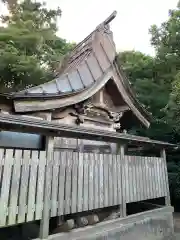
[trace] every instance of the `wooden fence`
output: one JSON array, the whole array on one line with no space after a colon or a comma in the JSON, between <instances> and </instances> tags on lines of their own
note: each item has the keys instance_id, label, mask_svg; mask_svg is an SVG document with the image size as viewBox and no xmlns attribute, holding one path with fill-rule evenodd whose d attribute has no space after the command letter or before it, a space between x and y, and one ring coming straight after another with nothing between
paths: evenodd
<instances>
[{"instance_id":1,"label":"wooden fence","mask_svg":"<svg viewBox=\"0 0 180 240\"><path fill-rule=\"evenodd\" d=\"M120 155L109 155L89 153L55 152L52 163L51 186L51 197L49 206L51 217L101 208L109 206L118 205L125 201L126 203L166 196L168 191L167 186L167 172L165 159L161 158L148 157L126 156L122 158ZM44 203L44 188L46 165L46 153L43 151L39 152L35 151L8 150L0 149L0 226L11 225L36 220L42 219L42 214Z\"/></svg>"}]
</instances>

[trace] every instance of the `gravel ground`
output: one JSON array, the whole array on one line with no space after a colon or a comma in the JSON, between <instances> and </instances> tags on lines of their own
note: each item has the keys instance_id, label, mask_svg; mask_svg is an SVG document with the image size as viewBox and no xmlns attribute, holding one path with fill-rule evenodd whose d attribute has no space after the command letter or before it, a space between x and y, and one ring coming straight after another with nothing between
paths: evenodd
<instances>
[{"instance_id":1,"label":"gravel ground","mask_svg":"<svg viewBox=\"0 0 180 240\"><path fill-rule=\"evenodd\" d=\"M176 240L180 240L180 213L174 213L174 224L175 230Z\"/></svg>"},{"instance_id":2,"label":"gravel ground","mask_svg":"<svg viewBox=\"0 0 180 240\"><path fill-rule=\"evenodd\" d=\"M177 233L176 236L176 240L180 240L180 233Z\"/></svg>"}]
</instances>

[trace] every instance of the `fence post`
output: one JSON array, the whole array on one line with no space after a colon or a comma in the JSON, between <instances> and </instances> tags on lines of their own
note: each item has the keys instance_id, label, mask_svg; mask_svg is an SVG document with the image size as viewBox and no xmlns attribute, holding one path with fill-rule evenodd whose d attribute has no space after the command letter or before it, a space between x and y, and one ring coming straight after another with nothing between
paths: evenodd
<instances>
[{"instance_id":1,"label":"fence post","mask_svg":"<svg viewBox=\"0 0 180 240\"><path fill-rule=\"evenodd\" d=\"M50 136L46 137L46 162L45 175L44 194L44 198L43 211L42 218L40 224L40 231L39 238L42 239L47 239L49 234L49 229L50 211L51 192L52 170L53 156L54 138L55 137ZM47 118L48 121L51 121L51 115L48 115Z\"/></svg>"},{"instance_id":2,"label":"fence post","mask_svg":"<svg viewBox=\"0 0 180 240\"><path fill-rule=\"evenodd\" d=\"M120 147L120 153L119 151L121 158L121 181L122 197L122 204L120 205L120 209L121 217L126 217L126 191L125 187L126 189L125 182L126 182L125 179L125 159L124 155L125 147L126 146L122 145Z\"/></svg>"},{"instance_id":3,"label":"fence post","mask_svg":"<svg viewBox=\"0 0 180 240\"><path fill-rule=\"evenodd\" d=\"M166 153L165 149L161 149L160 155L163 160L164 171L165 177L165 184L167 196L166 194L165 199L165 204L167 205L171 205L170 197L169 184L168 176L167 165L166 157Z\"/></svg>"}]
</instances>

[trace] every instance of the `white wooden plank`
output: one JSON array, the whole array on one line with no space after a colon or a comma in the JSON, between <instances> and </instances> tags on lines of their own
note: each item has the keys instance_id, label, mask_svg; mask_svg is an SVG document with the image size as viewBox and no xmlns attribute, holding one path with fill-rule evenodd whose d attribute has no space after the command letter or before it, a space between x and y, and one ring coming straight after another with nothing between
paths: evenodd
<instances>
[{"instance_id":1,"label":"white wooden plank","mask_svg":"<svg viewBox=\"0 0 180 240\"><path fill-rule=\"evenodd\" d=\"M122 217L126 217L127 213L126 205L127 201L125 192L126 184L122 187L121 186L122 190L122 198L121 196L122 201L121 199L122 202L120 206L120 216ZM123 184L123 180L124 182L123 177L125 172L125 168L124 167L126 162L127 164L127 160L124 154L124 151L125 149L123 145L121 145L120 148L120 154L122 167L121 168L122 173L121 174L121 184Z\"/></svg>"},{"instance_id":2,"label":"white wooden plank","mask_svg":"<svg viewBox=\"0 0 180 240\"><path fill-rule=\"evenodd\" d=\"M89 189L88 183L89 185L88 181L89 182L88 180L89 176L88 167L89 169L89 155L88 153L84 153L84 161L83 172L84 172L83 176L84 180L83 183L84 181L83 188L83 211L87 211L88 210L89 200L88 187Z\"/></svg>"},{"instance_id":3,"label":"white wooden plank","mask_svg":"<svg viewBox=\"0 0 180 240\"><path fill-rule=\"evenodd\" d=\"M140 189L141 187L140 199L141 201L144 200L145 196L144 198L145 194L144 189L144 158L142 157L140 157L139 171L140 175Z\"/></svg>"},{"instance_id":4,"label":"white wooden plank","mask_svg":"<svg viewBox=\"0 0 180 240\"><path fill-rule=\"evenodd\" d=\"M164 182L165 182L164 166L164 160L165 159L161 158L161 183L162 195L163 197L166 196L166 191Z\"/></svg>"},{"instance_id":5,"label":"white wooden plank","mask_svg":"<svg viewBox=\"0 0 180 240\"><path fill-rule=\"evenodd\" d=\"M117 189L117 159L116 155L113 155L113 196L114 194L113 201L114 199L113 203L114 205L118 205Z\"/></svg>"},{"instance_id":6,"label":"white wooden plank","mask_svg":"<svg viewBox=\"0 0 180 240\"><path fill-rule=\"evenodd\" d=\"M159 197L162 197L163 195L162 180L162 159L160 158L158 158L158 175L159 189Z\"/></svg>"},{"instance_id":7,"label":"white wooden plank","mask_svg":"<svg viewBox=\"0 0 180 240\"><path fill-rule=\"evenodd\" d=\"M153 183L152 181L153 194L153 198L156 198L156 174L155 176L156 169L156 165L154 157L151 158L153 165L152 171L152 175Z\"/></svg>"},{"instance_id":8,"label":"white wooden plank","mask_svg":"<svg viewBox=\"0 0 180 240\"><path fill-rule=\"evenodd\" d=\"M65 214L69 214L70 213L71 199L71 181L72 167L72 163L73 159L72 152L67 152L66 165L66 170L65 187Z\"/></svg>"},{"instance_id":9,"label":"white wooden plank","mask_svg":"<svg viewBox=\"0 0 180 240\"><path fill-rule=\"evenodd\" d=\"M157 198L158 196L158 182L157 173L158 175L157 170L157 158L155 157L153 157L153 161L154 165L153 174L154 183L153 187L154 189L154 198Z\"/></svg>"},{"instance_id":10,"label":"white wooden plank","mask_svg":"<svg viewBox=\"0 0 180 240\"><path fill-rule=\"evenodd\" d=\"M64 206L65 200L64 202L65 190L65 176L66 160L66 152L61 152L60 155L60 168L59 183L58 200L58 216L60 216L64 214Z\"/></svg>"},{"instance_id":11,"label":"white wooden plank","mask_svg":"<svg viewBox=\"0 0 180 240\"><path fill-rule=\"evenodd\" d=\"M2 176L4 165L4 159L5 149L0 149L0 184L2 184Z\"/></svg>"},{"instance_id":12,"label":"white wooden plank","mask_svg":"<svg viewBox=\"0 0 180 240\"><path fill-rule=\"evenodd\" d=\"M138 168L139 182L140 193L139 196L139 200L140 202L143 198L144 191L143 186L143 167L142 163L143 165L142 158L140 155L138 163Z\"/></svg>"},{"instance_id":13,"label":"white wooden plank","mask_svg":"<svg viewBox=\"0 0 180 240\"><path fill-rule=\"evenodd\" d=\"M152 165L153 163L152 174L152 181L153 179L152 183L152 187L153 191L152 194L153 198L156 198L156 183L157 185L156 178L156 173L155 175L156 169L156 165L155 158L153 157L151 157Z\"/></svg>"},{"instance_id":14,"label":"white wooden plank","mask_svg":"<svg viewBox=\"0 0 180 240\"><path fill-rule=\"evenodd\" d=\"M27 202L28 186L28 182L30 171L30 151L26 151L28 150L24 151L23 152L22 164L21 173L21 179L19 195L19 200L18 217L17 221L18 223L22 223L25 222L25 218L27 210Z\"/></svg>"},{"instance_id":15,"label":"white wooden plank","mask_svg":"<svg viewBox=\"0 0 180 240\"><path fill-rule=\"evenodd\" d=\"M73 158L72 173L72 197L71 212L73 213L77 212L77 205L78 201L77 200L78 184L78 153L73 153Z\"/></svg>"},{"instance_id":16,"label":"white wooden plank","mask_svg":"<svg viewBox=\"0 0 180 240\"><path fill-rule=\"evenodd\" d=\"M123 161L122 162L122 166L124 170L123 169L125 176L125 189L126 195L125 200L126 198L126 203L129 203L131 199L130 196L131 189L131 185L129 175L129 170L130 172L129 167L129 156L125 156L125 160Z\"/></svg>"},{"instance_id":17,"label":"white wooden plank","mask_svg":"<svg viewBox=\"0 0 180 240\"><path fill-rule=\"evenodd\" d=\"M109 191L108 184L109 180L108 173L109 163L108 159L108 155L106 153L104 156L104 165L103 163L104 167L104 172L103 170L104 174L104 205L106 208L109 204L109 193L108 189Z\"/></svg>"},{"instance_id":18,"label":"white wooden plank","mask_svg":"<svg viewBox=\"0 0 180 240\"><path fill-rule=\"evenodd\" d=\"M103 155L101 154L99 154L99 199L100 203L99 207L102 208L104 207L104 176L103 169L104 171L103 166Z\"/></svg>"},{"instance_id":19,"label":"white wooden plank","mask_svg":"<svg viewBox=\"0 0 180 240\"><path fill-rule=\"evenodd\" d=\"M94 207L95 205L95 209L99 208L99 179L98 164L98 155L96 154L94 155L95 167L95 173L94 171L95 175L94 182L95 193L94 197L95 197L94 199L95 203Z\"/></svg>"},{"instance_id":20,"label":"white wooden plank","mask_svg":"<svg viewBox=\"0 0 180 240\"><path fill-rule=\"evenodd\" d=\"M164 194L164 196L167 196L167 182L168 180L166 178L166 163L164 158L163 161L163 180L164 180L162 184L163 184Z\"/></svg>"},{"instance_id":21,"label":"white wooden plank","mask_svg":"<svg viewBox=\"0 0 180 240\"><path fill-rule=\"evenodd\" d=\"M138 193L137 188L138 184L137 186L138 181L137 183L136 168L136 156L132 156L131 159L132 159L131 163L132 163L133 174L133 178L134 190L134 195L133 199L134 203L136 201L138 201Z\"/></svg>"},{"instance_id":22,"label":"white wooden plank","mask_svg":"<svg viewBox=\"0 0 180 240\"><path fill-rule=\"evenodd\" d=\"M109 159L109 206L113 206L113 178L112 175L113 177L113 172L112 159L112 155L108 155Z\"/></svg>"},{"instance_id":23,"label":"white wooden plank","mask_svg":"<svg viewBox=\"0 0 180 240\"><path fill-rule=\"evenodd\" d=\"M147 159L148 158L144 157L144 167L145 165L144 172L144 179L145 185L144 183L145 196L144 200L147 200L148 198L149 191L148 178L148 172Z\"/></svg>"},{"instance_id":24,"label":"white wooden plank","mask_svg":"<svg viewBox=\"0 0 180 240\"><path fill-rule=\"evenodd\" d=\"M157 158L153 158L155 159L156 167L156 173L155 171L156 177L156 196L158 199L159 195L159 189L160 191L159 184L159 169L158 162L158 158L156 157Z\"/></svg>"},{"instance_id":25,"label":"white wooden plank","mask_svg":"<svg viewBox=\"0 0 180 240\"><path fill-rule=\"evenodd\" d=\"M151 163L152 167L151 168L151 172L152 186L152 198L155 198L155 187L156 181L155 183L155 178L154 174L155 168L154 158L152 156L151 158Z\"/></svg>"},{"instance_id":26,"label":"white wooden plank","mask_svg":"<svg viewBox=\"0 0 180 240\"><path fill-rule=\"evenodd\" d=\"M162 187L164 191L164 194L162 195L167 196L166 185L165 171L165 164L166 164L163 158L162 159L162 181L163 179L162 183Z\"/></svg>"},{"instance_id":27,"label":"white wooden plank","mask_svg":"<svg viewBox=\"0 0 180 240\"><path fill-rule=\"evenodd\" d=\"M26 221L30 221L34 220L35 206L36 189L37 177L37 168L39 160L38 157L38 151L32 151L30 166L30 175L29 184L28 199L27 214Z\"/></svg>"},{"instance_id":28,"label":"white wooden plank","mask_svg":"<svg viewBox=\"0 0 180 240\"><path fill-rule=\"evenodd\" d=\"M157 198L161 196L160 183L160 173L159 162L159 158L156 157L156 161L157 171Z\"/></svg>"},{"instance_id":29,"label":"white wooden plank","mask_svg":"<svg viewBox=\"0 0 180 240\"><path fill-rule=\"evenodd\" d=\"M133 156L132 159L133 174L133 182L135 187L134 188L134 202L137 201L138 201L138 182L136 170L136 162L137 156Z\"/></svg>"},{"instance_id":30,"label":"white wooden plank","mask_svg":"<svg viewBox=\"0 0 180 240\"><path fill-rule=\"evenodd\" d=\"M141 162L142 166L141 170L142 168L142 186L143 190L142 195L142 200L146 199L146 190L145 175L145 167L146 169L145 162L145 158L143 157L141 157Z\"/></svg>"},{"instance_id":31,"label":"white wooden plank","mask_svg":"<svg viewBox=\"0 0 180 240\"><path fill-rule=\"evenodd\" d=\"M91 153L89 156L89 210L95 209L94 208L94 154Z\"/></svg>"},{"instance_id":32,"label":"white wooden plank","mask_svg":"<svg viewBox=\"0 0 180 240\"><path fill-rule=\"evenodd\" d=\"M147 199L151 199L151 185L150 170L149 161L149 157L146 157L146 163L147 169L147 173L146 177L148 178L146 178L147 180L146 184L147 183L148 194Z\"/></svg>"},{"instance_id":33,"label":"white wooden plank","mask_svg":"<svg viewBox=\"0 0 180 240\"><path fill-rule=\"evenodd\" d=\"M122 202L122 198L126 199L125 193L126 189L125 184L125 176L124 165L122 165L121 155L117 155L116 159L117 163L117 204L121 204ZM122 195L123 193L123 197Z\"/></svg>"},{"instance_id":34,"label":"white wooden plank","mask_svg":"<svg viewBox=\"0 0 180 240\"><path fill-rule=\"evenodd\" d=\"M132 202L134 201L135 190L133 189L135 188L134 183L135 185L134 181L133 176L134 178L133 173L132 158L132 156L128 156L128 178L127 180L129 188L129 201Z\"/></svg>"},{"instance_id":35,"label":"white wooden plank","mask_svg":"<svg viewBox=\"0 0 180 240\"><path fill-rule=\"evenodd\" d=\"M9 215L8 213L8 225L12 225L16 223L17 208L18 204L19 187L20 185L20 173L22 161L22 150L16 150L14 156L13 170L12 175L11 187L10 194Z\"/></svg>"},{"instance_id":36,"label":"white wooden plank","mask_svg":"<svg viewBox=\"0 0 180 240\"><path fill-rule=\"evenodd\" d=\"M0 226L2 227L6 225L6 219L8 208L8 204L9 194L11 178L12 166L14 160L13 155L13 150L9 149L11 150L6 150L4 162L4 168L2 180L1 192L0 201Z\"/></svg>"},{"instance_id":37,"label":"white wooden plank","mask_svg":"<svg viewBox=\"0 0 180 240\"><path fill-rule=\"evenodd\" d=\"M167 169L166 154L165 149L162 149L161 152L161 156L163 160L164 170L164 176L165 180L164 183L165 187L164 185L165 189L165 197L166 195L165 200L166 205L171 205L170 195L169 188L169 184L168 173Z\"/></svg>"},{"instance_id":38,"label":"white wooden plank","mask_svg":"<svg viewBox=\"0 0 180 240\"><path fill-rule=\"evenodd\" d=\"M151 191L151 195L150 196L152 200L153 198L153 181L154 181L153 177L152 173L153 175L153 166L152 159L153 158L149 157L149 161L150 171L150 183Z\"/></svg>"},{"instance_id":39,"label":"white wooden plank","mask_svg":"<svg viewBox=\"0 0 180 240\"><path fill-rule=\"evenodd\" d=\"M55 151L53 155L53 159L52 176L52 186L51 203L51 217L53 217L57 216L58 200L58 183L59 169L60 157L60 153L59 151Z\"/></svg>"},{"instance_id":40,"label":"white wooden plank","mask_svg":"<svg viewBox=\"0 0 180 240\"><path fill-rule=\"evenodd\" d=\"M45 151L41 151L39 154L39 161L38 168L37 185L37 190L36 203L35 220L38 220L42 218L43 205L44 195L44 187L45 173L46 157L46 153Z\"/></svg>"},{"instance_id":41,"label":"white wooden plank","mask_svg":"<svg viewBox=\"0 0 180 240\"><path fill-rule=\"evenodd\" d=\"M151 199L152 197L152 188L151 183L152 185L151 176L151 172L150 159L151 158L147 157L147 161L148 173L148 181L149 189L148 187L149 191L148 199Z\"/></svg>"},{"instance_id":42,"label":"white wooden plank","mask_svg":"<svg viewBox=\"0 0 180 240\"><path fill-rule=\"evenodd\" d=\"M134 193L133 198L134 203L136 200L137 202L137 187L136 172L136 168L135 164L137 164L135 162L136 156L131 156L132 175L133 190L133 195Z\"/></svg>"},{"instance_id":43,"label":"white wooden plank","mask_svg":"<svg viewBox=\"0 0 180 240\"><path fill-rule=\"evenodd\" d=\"M79 153L79 158L78 173L78 212L81 212L83 209L83 153Z\"/></svg>"},{"instance_id":44,"label":"white wooden plank","mask_svg":"<svg viewBox=\"0 0 180 240\"><path fill-rule=\"evenodd\" d=\"M128 160L129 164L129 170L128 172L129 176L129 180L127 180L129 183L129 188L130 186L129 190L130 202L133 202L134 201L134 197L135 193L134 186L133 170L132 161L132 156L129 156L128 158L129 162Z\"/></svg>"},{"instance_id":45,"label":"white wooden plank","mask_svg":"<svg viewBox=\"0 0 180 240\"><path fill-rule=\"evenodd\" d=\"M142 193L141 184L141 172L142 170L138 167L141 167L140 163L141 165L141 157L139 156L137 157L136 158L136 173L137 177L136 178L138 182L137 184L138 188L137 186L138 197L138 201L142 200L141 199L141 191Z\"/></svg>"},{"instance_id":46,"label":"white wooden plank","mask_svg":"<svg viewBox=\"0 0 180 240\"><path fill-rule=\"evenodd\" d=\"M144 157L140 156L139 161L138 169L140 177L139 176L140 182L140 189L141 187L140 196L140 201L141 201L145 198L143 197L144 195L143 179L143 173L144 169L143 162L143 158Z\"/></svg>"},{"instance_id":47,"label":"white wooden plank","mask_svg":"<svg viewBox=\"0 0 180 240\"><path fill-rule=\"evenodd\" d=\"M136 188L136 201L140 201L140 192L141 192L139 180L140 176L138 170L139 161L140 157L139 156L135 156L134 159L135 174Z\"/></svg>"}]
</instances>

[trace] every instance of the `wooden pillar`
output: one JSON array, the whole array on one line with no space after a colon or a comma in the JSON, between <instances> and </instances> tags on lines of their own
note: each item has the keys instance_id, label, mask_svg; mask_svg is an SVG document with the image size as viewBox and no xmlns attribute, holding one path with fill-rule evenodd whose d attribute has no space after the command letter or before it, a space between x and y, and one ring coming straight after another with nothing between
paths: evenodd
<instances>
[{"instance_id":1,"label":"wooden pillar","mask_svg":"<svg viewBox=\"0 0 180 240\"><path fill-rule=\"evenodd\" d=\"M40 224L40 234L39 238L42 239L47 239L49 234L49 222L50 218L51 194L51 188L52 174L53 156L54 138L55 137L49 136L47 137L46 138L46 164L45 173L44 198L43 211L42 218ZM51 121L51 114L48 114L46 118L46 120Z\"/></svg>"},{"instance_id":2,"label":"wooden pillar","mask_svg":"<svg viewBox=\"0 0 180 240\"><path fill-rule=\"evenodd\" d=\"M160 155L163 160L164 171L165 177L165 183L164 183L166 188L166 192L165 201L166 205L169 205L167 206L171 205L170 197L169 184L168 177L167 164L166 157L166 153L165 149L162 149L160 153Z\"/></svg>"},{"instance_id":3,"label":"wooden pillar","mask_svg":"<svg viewBox=\"0 0 180 240\"><path fill-rule=\"evenodd\" d=\"M126 146L122 145L121 144L119 153L121 157L121 186L122 192L121 190L122 198L122 204L120 206L120 211L121 217L126 217L127 213L126 212L126 194L125 189L126 191L125 180L125 159L124 155L125 147Z\"/></svg>"}]
</instances>

